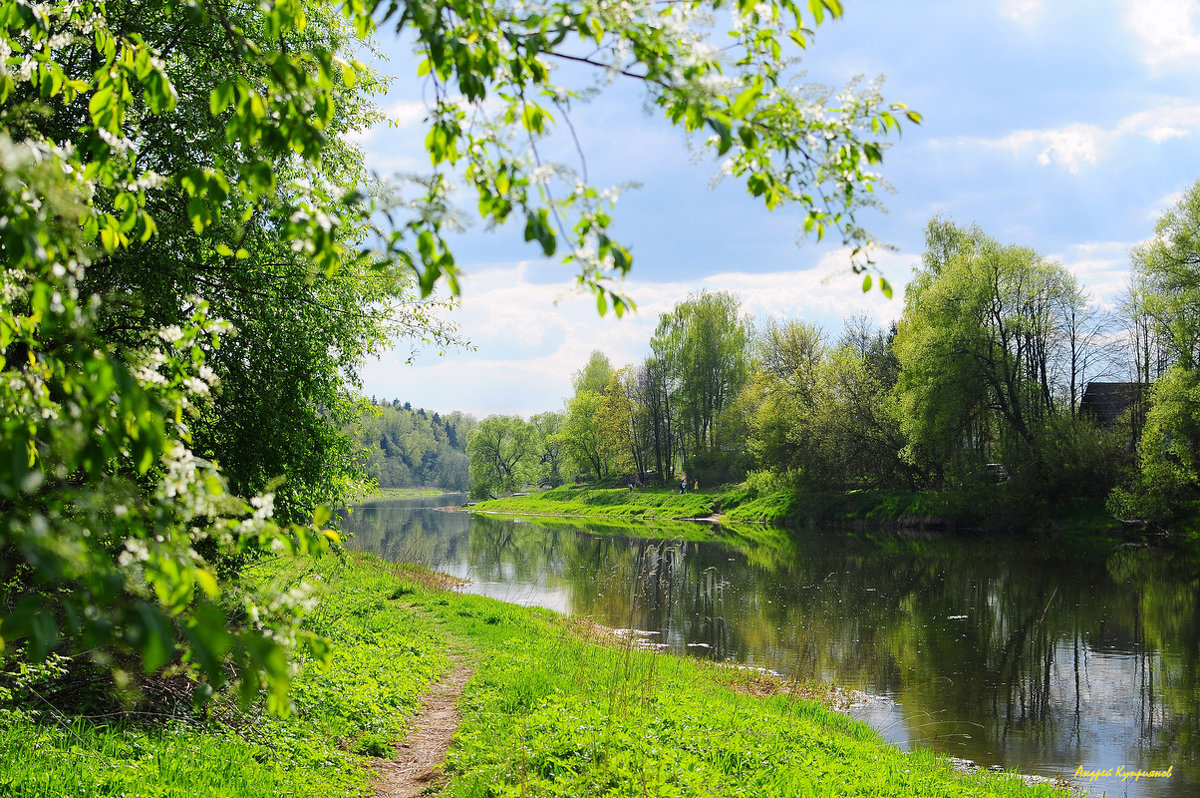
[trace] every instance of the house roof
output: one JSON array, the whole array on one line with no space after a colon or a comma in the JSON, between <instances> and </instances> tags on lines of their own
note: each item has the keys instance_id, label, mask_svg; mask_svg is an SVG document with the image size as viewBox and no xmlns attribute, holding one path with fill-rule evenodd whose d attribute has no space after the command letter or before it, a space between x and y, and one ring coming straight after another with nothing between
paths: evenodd
<instances>
[{"instance_id":1,"label":"house roof","mask_svg":"<svg viewBox=\"0 0 1200 798\"><path fill-rule=\"evenodd\" d=\"M1114 424L1127 409L1143 395L1146 385L1134 382L1089 382L1080 404L1080 414L1091 418L1098 425L1104 426Z\"/></svg>"}]
</instances>

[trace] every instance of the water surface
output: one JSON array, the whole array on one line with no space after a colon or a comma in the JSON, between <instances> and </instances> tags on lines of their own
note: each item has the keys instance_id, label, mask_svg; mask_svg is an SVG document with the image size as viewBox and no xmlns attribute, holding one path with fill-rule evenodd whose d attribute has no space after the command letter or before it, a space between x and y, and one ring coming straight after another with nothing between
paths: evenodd
<instances>
[{"instance_id":1,"label":"water surface","mask_svg":"<svg viewBox=\"0 0 1200 798\"><path fill-rule=\"evenodd\" d=\"M953 756L1049 776L1072 775L1078 767L1114 773L1095 781L1093 795L1200 796L1200 562L1162 549L1131 548L1078 554L1061 541L1032 546L993 540L962 539L915 541L881 535L739 528L723 531L728 543L703 543L630 537L631 531L583 521L550 525L433 509L463 499L436 498L364 504L342 522L353 548L424 565L471 581L463 590L589 618L607 626L645 630L663 649L766 668L791 677L818 679L890 698L855 711L900 747L927 746ZM1121 781L1118 770L1172 770L1171 778Z\"/></svg>"}]
</instances>

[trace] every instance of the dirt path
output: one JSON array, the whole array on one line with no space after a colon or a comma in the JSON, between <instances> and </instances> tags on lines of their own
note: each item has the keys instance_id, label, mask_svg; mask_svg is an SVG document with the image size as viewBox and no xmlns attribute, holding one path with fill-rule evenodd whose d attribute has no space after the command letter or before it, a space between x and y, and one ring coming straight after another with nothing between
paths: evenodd
<instances>
[{"instance_id":1,"label":"dirt path","mask_svg":"<svg viewBox=\"0 0 1200 798\"><path fill-rule=\"evenodd\" d=\"M437 783L451 738L459 723L460 717L457 701L465 684L472 674L471 668L460 665L432 686L430 693L425 697L421 712L413 719L413 729L405 742L398 745L395 759L382 762L377 767L379 774L374 784L377 798L415 798Z\"/></svg>"}]
</instances>

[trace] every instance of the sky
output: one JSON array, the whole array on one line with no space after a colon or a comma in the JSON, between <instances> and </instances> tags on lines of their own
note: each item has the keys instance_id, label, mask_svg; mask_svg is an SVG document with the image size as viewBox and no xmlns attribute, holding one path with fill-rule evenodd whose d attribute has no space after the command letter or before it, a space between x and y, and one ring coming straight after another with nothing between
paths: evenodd
<instances>
[{"instance_id":1,"label":"sky","mask_svg":"<svg viewBox=\"0 0 1200 798\"><path fill-rule=\"evenodd\" d=\"M644 107L634 87L618 83L571 114L593 185L639 184L622 192L615 211L615 236L631 249L636 263L622 289L639 305L636 315L598 317L594 298L575 292L573 267L541 258L513 224L492 232L477 224L453 240L456 261L464 271L460 306L447 316L470 346L441 352L405 340L361 369L365 394L444 412L524 415L561 408L571 393L571 377L598 348L618 367L644 359L659 316L697 290L725 290L739 295L745 312L756 317L799 318L820 324L836 339L847 316L862 313L884 326L903 311L902 288L921 257L924 227L935 214L978 225L1001 242L1028 246L1067 267L1099 304L1113 304L1127 283L1130 249L1153 234L1155 220L1200 176L1200 0L848 0L843 19L821 24L804 60L805 79L837 88L856 78L881 79L883 96L922 113L921 126L908 125L885 153L881 174L894 191L880 195L887 212L869 212L861 220L877 239L895 248L876 255L879 270L897 289L891 301L876 290L865 294L837 243L803 241L800 212L785 208L769 212L736 181L713 182L718 165L689 148L684 133ZM395 78L381 106L394 123L354 134L379 175L419 170L429 162L422 148L425 88L402 44L380 41L389 60L376 66ZM573 145L558 154L575 159Z\"/></svg>"}]
</instances>

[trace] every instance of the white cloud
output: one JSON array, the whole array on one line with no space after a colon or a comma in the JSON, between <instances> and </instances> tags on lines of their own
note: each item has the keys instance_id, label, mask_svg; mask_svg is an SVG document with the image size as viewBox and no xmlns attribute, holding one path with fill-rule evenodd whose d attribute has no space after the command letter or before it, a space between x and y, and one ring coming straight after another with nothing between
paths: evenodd
<instances>
[{"instance_id":1,"label":"white cloud","mask_svg":"<svg viewBox=\"0 0 1200 798\"><path fill-rule=\"evenodd\" d=\"M1133 245L1129 242L1103 241L1071 245L1064 253L1050 256L1050 260L1060 261L1100 306L1110 309L1114 309L1128 286L1129 268L1129 253Z\"/></svg>"},{"instance_id":2,"label":"white cloud","mask_svg":"<svg viewBox=\"0 0 1200 798\"><path fill-rule=\"evenodd\" d=\"M1078 123L1057 129L1016 131L993 144L1019 153L1038 147L1037 161L1044 166L1056 161L1065 166L1071 174L1078 173L1081 165L1085 163L1094 165L1115 135L1092 125Z\"/></svg>"},{"instance_id":3,"label":"white cloud","mask_svg":"<svg viewBox=\"0 0 1200 798\"><path fill-rule=\"evenodd\" d=\"M686 282L627 282L623 288L637 302L639 311L621 318L597 316L594 297L567 288L568 283L540 284L528 281L529 263L493 264L466 268L462 307L452 316L477 352L451 352L436 360L420 354L412 366L404 365L405 346L362 369L366 393L387 398L399 398L430 409L467 411L481 417L493 413L528 415L557 408L569 394L571 375L585 364L591 350L601 349L616 366L639 362L645 355L660 314L668 312L689 294L701 290L730 291L740 296L745 313L761 317L803 318L821 324L836 338L844 318L861 312L882 326L899 317L903 307L903 286L919 257L886 252L878 256L878 268L892 281L896 294L889 301L876 289L864 294L861 289L862 279L850 273L848 251L840 250L823 255L816 267L806 270L765 274L726 272Z\"/></svg>"},{"instance_id":4,"label":"white cloud","mask_svg":"<svg viewBox=\"0 0 1200 798\"><path fill-rule=\"evenodd\" d=\"M1150 206L1147 211L1147 218L1153 221L1157 221L1166 211L1173 208L1179 204L1184 196L1184 192L1180 190L1168 194L1161 197Z\"/></svg>"},{"instance_id":5,"label":"white cloud","mask_svg":"<svg viewBox=\"0 0 1200 798\"><path fill-rule=\"evenodd\" d=\"M1200 129L1200 103L1177 100L1152 108L1136 112L1119 120L1115 126L1107 129L1092 124L1075 123L1058 128L1015 131L999 139L960 139L956 143L960 145L993 147L1008 150L1019 156L1036 150L1036 159L1041 165L1059 164L1073 174L1078 173L1083 166L1097 164L1120 139L1131 136L1143 137L1158 145L1172 138L1189 136ZM936 146L944 146L946 142L934 142Z\"/></svg>"},{"instance_id":6,"label":"white cloud","mask_svg":"<svg viewBox=\"0 0 1200 798\"><path fill-rule=\"evenodd\" d=\"M1000 0L999 11L1002 17L1024 24L1033 24L1044 10L1044 0Z\"/></svg>"},{"instance_id":7,"label":"white cloud","mask_svg":"<svg viewBox=\"0 0 1200 798\"><path fill-rule=\"evenodd\" d=\"M387 107L384 111L386 117L397 127L406 128L422 121L429 111L425 103L418 101L399 101Z\"/></svg>"},{"instance_id":8,"label":"white cloud","mask_svg":"<svg viewBox=\"0 0 1200 798\"><path fill-rule=\"evenodd\" d=\"M1193 70L1200 66L1200 35L1197 23L1200 16L1200 0L1127 0L1124 24L1137 40L1143 62L1155 71L1174 70Z\"/></svg>"}]
</instances>

